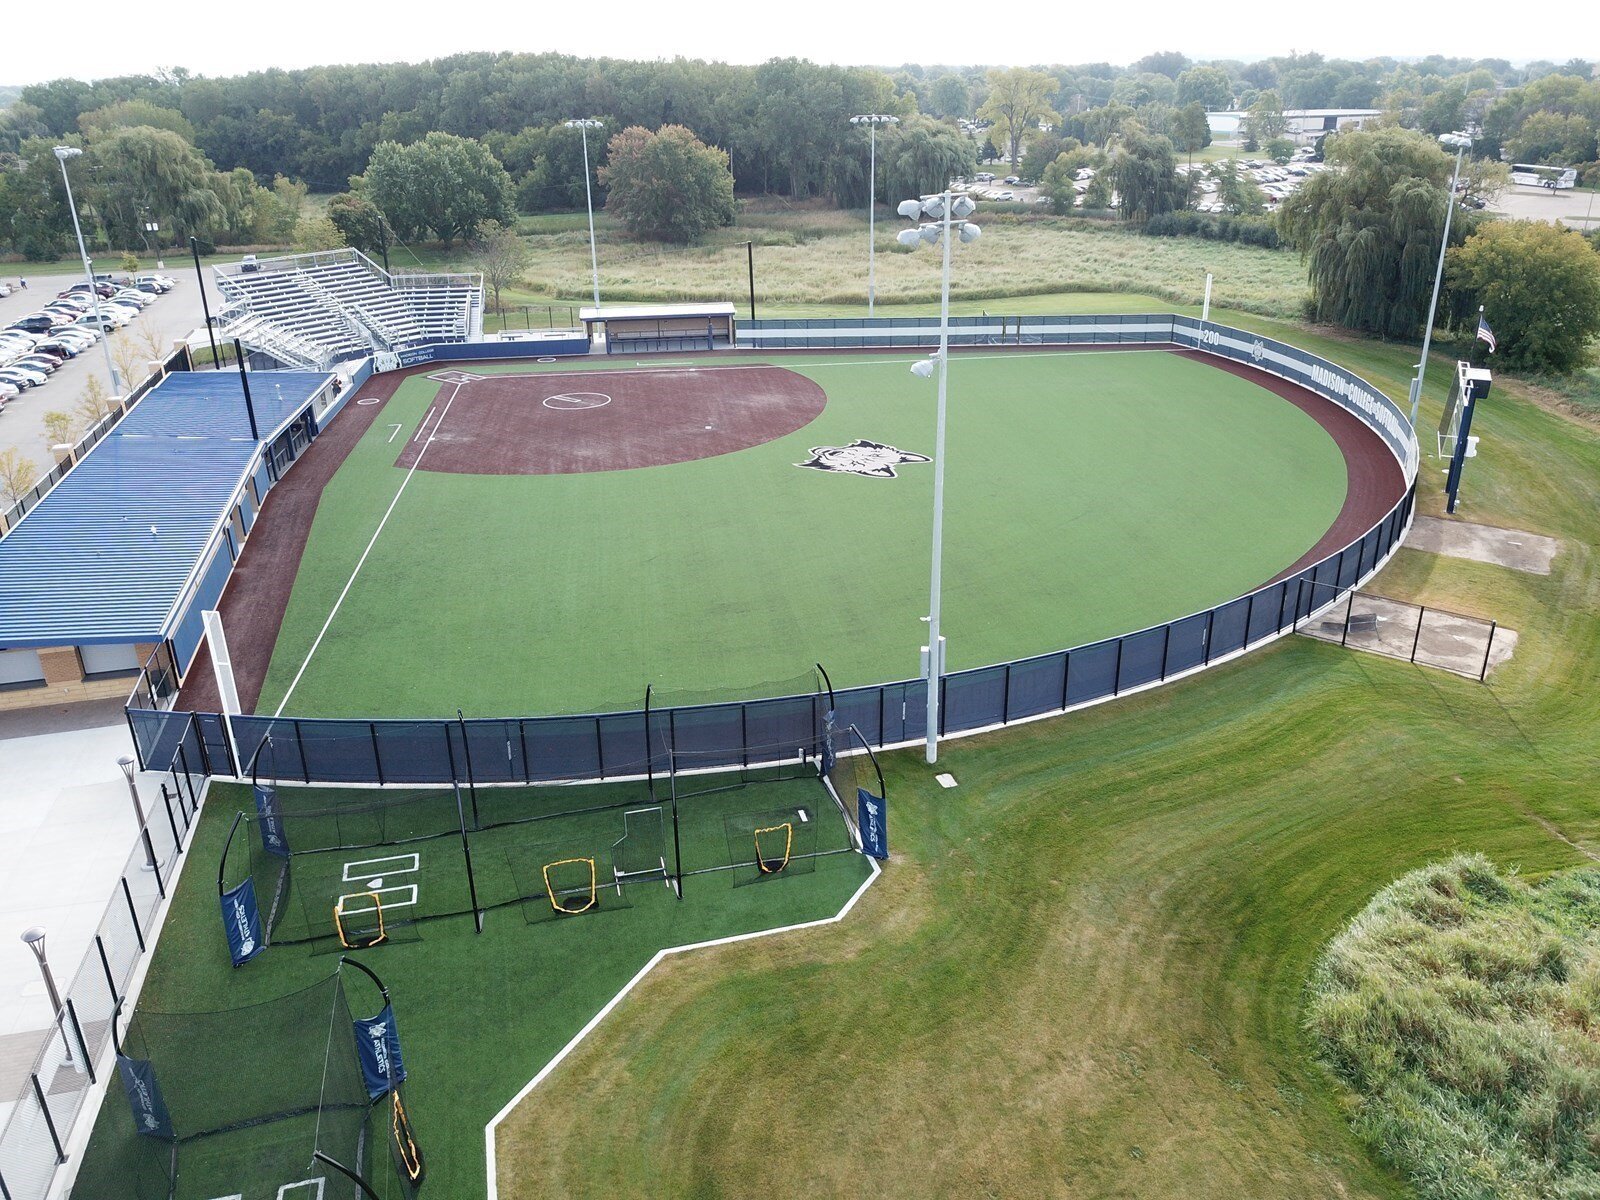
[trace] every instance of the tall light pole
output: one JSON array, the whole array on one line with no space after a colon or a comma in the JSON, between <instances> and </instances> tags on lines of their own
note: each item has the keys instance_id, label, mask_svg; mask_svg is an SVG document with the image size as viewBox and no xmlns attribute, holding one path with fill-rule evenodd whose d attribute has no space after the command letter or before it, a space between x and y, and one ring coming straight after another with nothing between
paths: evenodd
<instances>
[{"instance_id":1,"label":"tall light pole","mask_svg":"<svg viewBox=\"0 0 1600 1200\"><path fill-rule=\"evenodd\" d=\"M152 844L146 826L145 816L136 783L137 761L132 755L124 755L117 760L126 781L136 817L136 829L144 842L147 854L146 870L156 870L156 860Z\"/></svg>"},{"instance_id":2,"label":"tall light pole","mask_svg":"<svg viewBox=\"0 0 1600 1200\"><path fill-rule=\"evenodd\" d=\"M927 668L926 762L936 764L939 727L939 693L945 658L941 631L943 504L946 428L949 336L949 303L952 239L957 236L963 244L976 240L980 233L979 227L964 220L975 211L975 203L965 194L955 195L947 189L942 194L902 202L897 209L900 215L919 222L918 227L901 231L896 240L909 247L941 242L943 251L939 348L933 359L913 364L912 373L923 379L932 374L935 360L939 371L934 459L934 493ZM919 221L925 215L933 220Z\"/></svg>"},{"instance_id":3,"label":"tall light pole","mask_svg":"<svg viewBox=\"0 0 1600 1200\"><path fill-rule=\"evenodd\" d=\"M52 1010L53 1018L62 1036L67 1064L72 1062L71 1042L62 1018L63 1007L55 980L46 956L46 932L42 927L34 926L21 933L21 939L36 959Z\"/></svg>"},{"instance_id":4,"label":"tall light pole","mask_svg":"<svg viewBox=\"0 0 1600 1200\"><path fill-rule=\"evenodd\" d=\"M1442 277L1454 208L1456 204L1456 190L1463 154L1472 144L1472 138L1464 133L1457 132L1439 136L1440 145L1457 150L1454 170L1447 198L1446 219L1442 238L1432 296L1425 320L1425 335L1416 375L1411 384L1410 418L1412 426L1416 426L1437 304L1441 288Z\"/></svg>"},{"instance_id":5,"label":"tall light pole","mask_svg":"<svg viewBox=\"0 0 1600 1200\"><path fill-rule=\"evenodd\" d=\"M857 126L866 125L869 129L869 270L868 287L869 319L874 315L875 299L875 223L876 191L875 147L876 129L879 125L897 125L900 119L892 115L874 113L852 116L849 123Z\"/></svg>"},{"instance_id":6,"label":"tall light pole","mask_svg":"<svg viewBox=\"0 0 1600 1200\"><path fill-rule=\"evenodd\" d=\"M68 159L82 155L82 149L69 146L54 146L53 151L59 162L74 227L96 320L96 331L101 342L111 383L112 395L120 395L122 390L120 376L113 363L109 351L108 333L105 328L90 259L87 252L73 197L66 165Z\"/></svg>"},{"instance_id":7,"label":"tall light pole","mask_svg":"<svg viewBox=\"0 0 1600 1200\"><path fill-rule=\"evenodd\" d=\"M587 148L587 132L589 128L603 128L603 121L591 118L569 120L563 123L568 128L579 128L582 132L585 185L592 272L593 298L597 319L601 305L598 275L598 265L592 199L591 173Z\"/></svg>"}]
</instances>

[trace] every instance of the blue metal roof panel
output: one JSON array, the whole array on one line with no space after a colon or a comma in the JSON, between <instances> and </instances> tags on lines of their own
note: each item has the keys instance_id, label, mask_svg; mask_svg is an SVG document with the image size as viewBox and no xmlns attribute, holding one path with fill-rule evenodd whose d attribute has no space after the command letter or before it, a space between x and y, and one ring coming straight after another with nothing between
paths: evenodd
<instances>
[{"instance_id":1,"label":"blue metal roof panel","mask_svg":"<svg viewBox=\"0 0 1600 1200\"><path fill-rule=\"evenodd\" d=\"M158 640L168 632L163 627L257 449L249 435L237 374L175 373L141 400L110 435L99 444L0 543L0 647ZM307 372L252 372L251 390L263 439L302 409L332 377Z\"/></svg>"}]
</instances>

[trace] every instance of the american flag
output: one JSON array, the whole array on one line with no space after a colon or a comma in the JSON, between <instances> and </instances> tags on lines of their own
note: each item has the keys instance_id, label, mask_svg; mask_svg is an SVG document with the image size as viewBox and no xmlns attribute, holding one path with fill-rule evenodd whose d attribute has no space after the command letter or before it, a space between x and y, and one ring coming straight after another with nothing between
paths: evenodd
<instances>
[{"instance_id":1,"label":"american flag","mask_svg":"<svg viewBox=\"0 0 1600 1200\"><path fill-rule=\"evenodd\" d=\"M1477 339L1483 341L1488 344L1490 354L1494 353L1497 348L1496 337L1480 311L1480 319L1476 335Z\"/></svg>"}]
</instances>

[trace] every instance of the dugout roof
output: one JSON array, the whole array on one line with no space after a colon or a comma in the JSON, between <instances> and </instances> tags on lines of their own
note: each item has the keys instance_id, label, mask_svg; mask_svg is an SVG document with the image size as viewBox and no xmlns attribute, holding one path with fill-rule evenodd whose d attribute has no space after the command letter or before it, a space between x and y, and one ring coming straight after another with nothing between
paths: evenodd
<instances>
[{"instance_id":1,"label":"dugout roof","mask_svg":"<svg viewBox=\"0 0 1600 1200\"><path fill-rule=\"evenodd\" d=\"M123 643L159 640L256 453L237 371L174 372L139 400L123 418L0 543L0 648ZM251 372L251 393L262 442L269 441L305 410L335 377L320 372Z\"/></svg>"},{"instance_id":2,"label":"dugout roof","mask_svg":"<svg viewBox=\"0 0 1600 1200\"><path fill-rule=\"evenodd\" d=\"M602 308L584 307L579 309L579 318L586 326L598 322L644 321L685 318L718 318L731 319L736 311L733 302L690 302L684 303L603 307Z\"/></svg>"}]
</instances>

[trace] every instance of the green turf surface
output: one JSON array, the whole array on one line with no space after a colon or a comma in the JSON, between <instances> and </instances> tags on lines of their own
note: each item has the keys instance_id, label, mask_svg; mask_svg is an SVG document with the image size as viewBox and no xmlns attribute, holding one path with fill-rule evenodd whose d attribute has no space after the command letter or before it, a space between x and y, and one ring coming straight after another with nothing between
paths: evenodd
<instances>
[{"instance_id":1,"label":"green turf surface","mask_svg":"<svg viewBox=\"0 0 1600 1200\"><path fill-rule=\"evenodd\" d=\"M819 355L781 361L826 388L828 409L806 428L765 445L697 462L603 474L523 477L414 473L319 645L316 640L403 480L396 449L436 402L438 382L408 379L325 491L257 709L274 713L317 645L284 710L291 715L351 716L526 715L638 708L646 685L750 697L809 662L822 661L839 687L911 677L927 598L932 468L909 466L892 482L796 469L812 447L866 438L929 454L933 443L933 387L908 373L909 356ZM1313 545L1337 515L1347 487L1341 453L1315 421L1263 389L1203 363L1166 353L962 354L952 359L943 617L953 670L1084 644L1204 609L1262 584ZM592 363L598 372L633 362Z\"/></svg>"},{"instance_id":2,"label":"green turf surface","mask_svg":"<svg viewBox=\"0 0 1600 1200\"><path fill-rule=\"evenodd\" d=\"M406 1099L430 1165L426 1196L481 1196L484 1191L483 1126L660 948L832 917L868 875L866 860L856 853L821 853L848 845L846 828L826 790L814 779L763 779L680 800L684 866L690 872L680 899L660 880L602 889L596 909L559 917L543 895L521 902L499 890L540 875L545 861L609 851L623 810L543 818L471 834L483 901L495 903L477 936L472 916L434 917L408 926L405 908L393 908L396 935L389 943L354 952L390 986L409 1077ZM240 970L231 970L218 918L214 870L236 811L254 808L247 788L213 785L140 1002L157 1011L239 1010L324 979L339 960L327 899L337 892L347 864L416 851L422 907L442 908L465 896L460 843L438 837L383 848L310 851L291 860L290 906L284 930L317 941L271 946ZM276 1200L283 1165L305 1141L303 1125L291 1120L232 1135L224 1152L204 1138L180 1156L184 1200L243 1193L247 1200ZM281 1107L270 1044L283 1038L241 1036L237 1042L202 1036L170 1071L227 1091L258 1092ZM752 851L728 841L728 825L803 808L814 834L786 869L756 878ZM126 1195L115 1180L130 1154L126 1103L115 1089L101 1113L77 1195ZM485 822L553 811L558 799L550 788L480 791ZM341 823L289 815L286 836L320 846L377 828L368 817ZM365 807L375 799L372 790L281 790L287 812L307 805ZM643 784L559 789L563 804L648 802ZM346 984L356 1016L373 995L358 978ZM454 809L454 798L445 792L414 797ZM301 909L295 892L310 891L318 900ZM238 844L229 849L230 865L242 861ZM448 900L428 897L435 889L453 893ZM152 1056L159 1083L164 1066Z\"/></svg>"}]
</instances>

